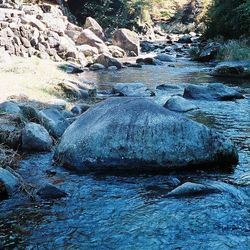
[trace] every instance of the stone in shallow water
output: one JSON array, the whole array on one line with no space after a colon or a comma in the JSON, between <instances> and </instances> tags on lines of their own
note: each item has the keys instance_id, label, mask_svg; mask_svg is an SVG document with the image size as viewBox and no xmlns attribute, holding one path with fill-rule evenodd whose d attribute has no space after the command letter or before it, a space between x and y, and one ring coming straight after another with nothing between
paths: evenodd
<instances>
[{"instance_id":1,"label":"stone in shallow water","mask_svg":"<svg viewBox=\"0 0 250 250\"><path fill-rule=\"evenodd\" d=\"M250 61L241 61L239 62L224 62L219 64L212 70L211 75L215 76L224 77L231 77L246 78L250 78Z\"/></svg>"},{"instance_id":2,"label":"stone in shallow water","mask_svg":"<svg viewBox=\"0 0 250 250\"><path fill-rule=\"evenodd\" d=\"M57 199L62 198L68 196L66 195L68 194L63 191L52 185L48 184L44 186L39 189L37 193L42 199Z\"/></svg>"},{"instance_id":3,"label":"stone in shallow water","mask_svg":"<svg viewBox=\"0 0 250 250\"><path fill-rule=\"evenodd\" d=\"M211 83L213 84L203 85L195 85L191 84L185 88L184 92L183 97L186 98L201 100L207 100L212 101L216 100L221 101L228 101L236 99L243 99L244 97L237 89L232 87L228 87L220 83Z\"/></svg>"},{"instance_id":4,"label":"stone in shallow water","mask_svg":"<svg viewBox=\"0 0 250 250\"><path fill-rule=\"evenodd\" d=\"M81 171L98 170L120 170L147 171L156 171L199 166L207 167L209 164L219 166L225 165L229 167L238 162L238 156L234 146L231 141L215 131L175 113L168 111L164 108L145 98L114 97L107 100L90 109L86 112L66 130L55 152L54 157L56 162L66 167Z\"/></svg>"},{"instance_id":5,"label":"stone in shallow water","mask_svg":"<svg viewBox=\"0 0 250 250\"><path fill-rule=\"evenodd\" d=\"M118 94L122 96L133 97L147 97L154 96L154 92L146 87L145 84L141 83L118 83L113 86L113 92L114 94Z\"/></svg>"},{"instance_id":6,"label":"stone in shallow water","mask_svg":"<svg viewBox=\"0 0 250 250\"><path fill-rule=\"evenodd\" d=\"M199 108L190 101L185 99L185 98L178 96L173 96L175 97L171 97L165 104L164 107L170 110L178 112L187 112L196 109L198 109Z\"/></svg>"}]
</instances>

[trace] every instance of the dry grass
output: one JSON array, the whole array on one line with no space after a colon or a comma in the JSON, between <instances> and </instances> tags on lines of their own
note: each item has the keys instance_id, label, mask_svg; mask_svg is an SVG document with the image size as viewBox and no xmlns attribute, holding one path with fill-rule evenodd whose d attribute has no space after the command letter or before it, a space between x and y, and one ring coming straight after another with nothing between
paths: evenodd
<instances>
[{"instance_id":1,"label":"dry grass","mask_svg":"<svg viewBox=\"0 0 250 250\"><path fill-rule=\"evenodd\" d=\"M13 96L26 95L30 99L32 99L43 102L47 102L52 100L56 98L62 98L64 94L55 89L55 87L59 82L67 80L76 80L75 76L69 75L65 72L59 69L58 67L60 64L52 61L46 60L42 60L38 58L27 58L13 57L12 64L0 65L0 89L1 93L0 98L0 102L6 100L9 96Z\"/></svg>"}]
</instances>

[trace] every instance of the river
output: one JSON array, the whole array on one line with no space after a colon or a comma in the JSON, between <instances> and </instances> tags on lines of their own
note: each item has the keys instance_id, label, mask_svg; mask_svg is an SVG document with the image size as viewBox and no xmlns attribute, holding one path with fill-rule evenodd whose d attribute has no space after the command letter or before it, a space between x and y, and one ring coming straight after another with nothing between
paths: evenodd
<instances>
[{"instance_id":1,"label":"river","mask_svg":"<svg viewBox=\"0 0 250 250\"><path fill-rule=\"evenodd\" d=\"M188 83L198 84L202 83L221 82L230 86L238 86L246 91L246 98L241 100L225 102L194 101L201 109L186 114L191 118L223 132L235 142L239 151L240 160L238 165L233 169L225 171L200 171L184 173L174 172L167 175L124 175L118 176L89 174L85 175L80 175L52 165L52 153L29 155L22 161L18 170L25 180L34 185L49 182L56 185L69 194L67 198L56 201L32 201L24 195L17 194L11 199L5 201L0 204L0 248L7 249L139 249L147 250L166 249L198 250L203 249L249 249L250 245L250 95L250 82L245 80L214 78L208 74L211 64L199 64L184 58L179 58L174 68L166 64L162 66L143 66L143 68L129 68L118 71L110 71L83 73L80 78L84 81L92 81L101 89L108 90L115 82L142 82L153 88L160 84L182 85ZM187 181L196 182L206 182L219 187L224 192L201 196L185 198L169 198L165 195L176 186ZM157 91L157 96L153 97L158 103L162 104L177 90L173 88L172 92Z\"/></svg>"}]
</instances>

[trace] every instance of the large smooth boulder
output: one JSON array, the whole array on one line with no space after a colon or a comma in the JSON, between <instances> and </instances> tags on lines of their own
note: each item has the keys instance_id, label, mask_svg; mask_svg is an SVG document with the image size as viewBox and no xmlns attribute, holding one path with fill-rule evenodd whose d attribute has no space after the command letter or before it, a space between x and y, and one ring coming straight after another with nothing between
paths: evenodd
<instances>
[{"instance_id":1,"label":"large smooth boulder","mask_svg":"<svg viewBox=\"0 0 250 250\"><path fill-rule=\"evenodd\" d=\"M229 77L246 78L250 78L250 61L242 61L240 62L224 62L219 64L213 69L211 73L213 76L224 77Z\"/></svg>"},{"instance_id":2,"label":"large smooth boulder","mask_svg":"<svg viewBox=\"0 0 250 250\"><path fill-rule=\"evenodd\" d=\"M59 164L72 169L81 171L98 170L102 170L107 171L112 170L155 171L166 170L199 166L207 167L224 165L229 166L238 162L238 155L232 142L221 134L187 118L169 111L146 98L139 98L113 97L106 100L85 112L83 115L66 130L58 146L54 155L55 161Z\"/></svg>"},{"instance_id":3,"label":"large smooth boulder","mask_svg":"<svg viewBox=\"0 0 250 250\"><path fill-rule=\"evenodd\" d=\"M131 52L135 53L135 55L139 55L139 52L140 44L138 35L134 32L123 28L124 29L119 29L114 32L112 40L113 45L119 46L120 47L124 50L126 51L127 55L131 55Z\"/></svg>"},{"instance_id":4,"label":"large smooth boulder","mask_svg":"<svg viewBox=\"0 0 250 250\"><path fill-rule=\"evenodd\" d=\"M22 131L22 148L23 150L32 151L50 151L52 147L53 143L53 142L48 132L44 127L39 124L34 123L27 123Z\"/></svg>"},{"instance_id":5,"label":"large smooth boulder","mask_svg":"<svg viewBox=\"0 0 250 250\"><path fill-rule=\"evenodd\" d=\"M104 53L109 51L108 48L105 43L90 30L88 29L84 29L77 38L75 42L76 42L77 45L85 45L85 44L89 45L93 47L96 47L100 53Z\"/></svg>"},{"instance_id":6,"label":"large smooth boulder","mask_svg":"<svg viewBox=\"0 0 250 250\"><path fill-rule=\"evenodd\" d=\"M207 100L211 101L216 100L223 101L227 101L244 98L244 97L237 89L232 87L228 87L220 83L212 83L214 84L202 85L195 85L191 84L186 87L184 91L184 98L187 98L201 100Z\"/></svg>"},{"instance_id":7,"label":"large smooth boulder","mask_svg":"<svg viewBox=\"0 0 250 250\"><path fill-rule=\"evenodd\" d=\"M95 19L91 17L87 17L84 25L84 29L88 29L92 31L96 35L103 40L105 39L105 35L104 34L103 29Z\"/></svg>"},{"instance_id":8,"label":"large smooth boulder","mask_svg":"<svg viewBox=\"0 0 250 250\"><path fill-rule=\"evenodd\" d=\"M120 96L133 97L149 97L154 95L154 92L148 88L145 84L141 83L118 83L113 86L113 93L115 94L119 94Z\"/></svg>"}]
</instances>

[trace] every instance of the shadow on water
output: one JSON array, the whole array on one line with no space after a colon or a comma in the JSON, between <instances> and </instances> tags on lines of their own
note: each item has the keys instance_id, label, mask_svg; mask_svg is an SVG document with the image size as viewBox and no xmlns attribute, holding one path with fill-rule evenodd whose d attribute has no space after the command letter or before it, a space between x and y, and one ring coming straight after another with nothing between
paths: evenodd
<instances>
[{"instance_id":1,"label":"shadow on water","mask_svg":"<svg viewBox=\"0 0 250 250\"><path fill-rule=\"evenodd\" d=\"M232 169L214 171L213 166L209 166L209 171L200 170L184 172L173 171L163 174L134 174L122 173L109 175L105 174L88 174L80 175L52 165L52 154L40 154L28 156L22 162L18 171L31 185L38 186L48 182L53 184L68 193L68 197L53 201L39 201L30 202L24 195L2 202L0 206L0 248L21 249L146 249L210 249L249 249L250 239L250 204L249 200L250 190L250 131L249 98L233 102L218 102L194 101L201 109L185 114L191 118L223 132L235 142L239 150L240 163ZM199 64L188 61L182 61L174 68L166 66L146 66L141 69L124 69L120 71L91 72L82 74L80 78L91 81L104 88L110 88L114 82L145 82L150 86L165 83L175 84L182 83L195 83L214 82L218 80L208 75L209 65ZM181 184L187 182L206 183L219 189L221 192L207 195L177 199L166 197L167 193ZM249 83L233 79L228 81L229 85L234 84L249 89ZM50 175L51 169L56 174Z\"/></svg>"}]
</instances>

